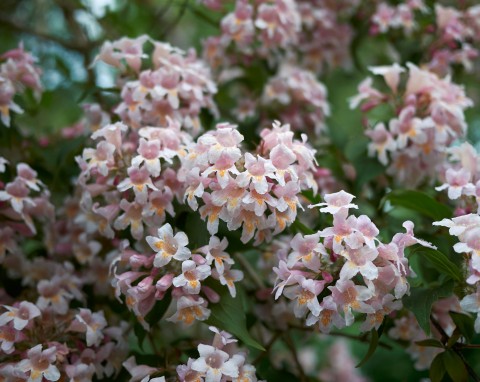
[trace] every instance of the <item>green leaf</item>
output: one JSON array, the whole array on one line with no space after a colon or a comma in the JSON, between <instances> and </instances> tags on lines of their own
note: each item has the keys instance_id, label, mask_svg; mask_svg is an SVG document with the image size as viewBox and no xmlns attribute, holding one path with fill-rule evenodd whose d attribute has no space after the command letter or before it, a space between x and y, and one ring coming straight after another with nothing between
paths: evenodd
<instances>
[{"instance_id":1,"label":"green leaf","mask_svg":"<svg viewBox=\"0 0 480 382\"><path fill-rule=\"evenodd\" d=\"M379 337L377 331L373 328L370 333L371 333L370 338L370 342L368 350L362 361L356 365L356 369L364 365L371 357L375 352L376 349L378 345Z\"/></svg>"},{"instance_id":2,"label":"green leaf","mask_svg":"<svg viewBox=\"0 0 480 382\"><path fill-rule=\"evenodd\" d=\"M304 235L311 235L315 233L316 232L302 223L297 219L297 221L296 219L292 225L292 228L301 233Z\"/></svg>"},{"instance_id":3,"label":"green leaf","mask_svg":"<svg viewBox=\"0 0 480 382\"><path fill-rule=\"evenodd\" d=\"M415 344L416 344L423 347L429 347L444 348L443 344L438 340L433 338L429 338L431 339L420 340L422 341L416 341Z\"/></svg>"},{"instance_id":4,"label":"green leaf","mask_svg":"<svg viewBox=\"0 0 480 382\"><path fill-rule=\"evenodd\" d=\"M433 382L441 382L446 371L446 369L444 363L444 354L446 353L439 353L434 359L430 367L429 374L430 380Z\"/></svg>"},{"instance_id":5,"label":"green leaf","mask_svg":"<svg viewBox=\"0 0 480 382\"><path fill-rule=\"evenodd\" d=\"M218 328L227 331L235 336L245 344L259 350L265 351L264 347L253 338L248 331L246 324L246 316L244 308L243 296L243 292L237 284L237 294L236 298L232 298L227 289L222 288L215 291L220 294L220 302L216 304L210 304L211 314L209 318L205 322Z\"/></svg>"},{"instance_id":6,"label":"green leaf","mask_svg":"<svg viewBox=\"0 0 480 382\"><path fill-rule=\"evenodd\" d=\"M172 299L171 292L172 291L167 291L163 299L156 302L153 308L145 317L145 321L151 326L152 326L162 319L165 313L170 305Z\"/></svg>"},{"instance_id":7,"label":"green leaf","mask_svg":"<svg viewBox=\"0 0 480 382\"><path fill-rule=\"evenodd\" d=\"M437 201L427 194L423 192L412 190L395 190L388 193L382 200L381 205L382 207L387 200L394 206L400 206L417 212L424 216L431 218L437 221L441 220L444 218L449 218L453 215L451 209L445 205Z\"/></svg>"},{"instance_id":8,"label":"green leaf","mask_svg":"<svg viewBox=\"0 0 480 382\"><path fill-rule=\"evenodd\" d=\"M452 319L460 333L466 338L467 342L471 342L472 339L475 334L474 329L474 319L470 316L456 312L450 311L449 313Z\"/></svg>"},{"instance_id":9,"label":"green leaf","mask_svg":"<svg viewBox=\"0 0 480 382\"><path fill-rule=\"evenodd\" d=\"M446 352L445 351L443 359L445 367L447 372L454 382L467 382L469 377L468 378L468 373L464 363L462 359L458 354L451 350Z\"/></svg>"},{"instance_id":10,"label":"green leaf","mask_svg":"<svg viewBox=\"0 0 480 382\"><path fill-rule=\"evenodd\" d=\"M443 253L435 249L430 248L419 245L415 245L412 251L410 251L410 256L417 254L424 259L426 259L435 269L441 273L449 276L453 279L459 282L463 281L462 273L459 267L454 263Z\"/></svg>"},{"instance_id":11,"label":"green leaf","mask_svg":"<svg viewBox=\"0 0 480 382\"><path fill-rule=\"evenodd\" d=\"M428 287L424 287L412 288L409 296L405 296L403 299L404 306L413 312L420 326L428 336L430 333L430 316L432 304L439 299L447 297L453 292L453 282L450 281L441 285L432 285Z\"/></svg>"}]
</instances>

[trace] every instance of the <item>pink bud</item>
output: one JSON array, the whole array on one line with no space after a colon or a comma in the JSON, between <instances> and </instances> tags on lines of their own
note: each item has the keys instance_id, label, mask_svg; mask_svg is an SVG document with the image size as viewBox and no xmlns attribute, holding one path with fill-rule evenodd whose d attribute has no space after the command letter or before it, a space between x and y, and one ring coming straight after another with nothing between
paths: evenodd
<instances>
[{"instance_id":1,"label":"pink bud","mask_svg":"<svg viewBox=\"0 0 480 382\"><path fill-rule=\"evenodd\" d=\"M220 296L212 289L207 286L203 285L202 286L202 290L209 301L213 303L218 303L220 300Z\"/></svg>"}]
</instances>

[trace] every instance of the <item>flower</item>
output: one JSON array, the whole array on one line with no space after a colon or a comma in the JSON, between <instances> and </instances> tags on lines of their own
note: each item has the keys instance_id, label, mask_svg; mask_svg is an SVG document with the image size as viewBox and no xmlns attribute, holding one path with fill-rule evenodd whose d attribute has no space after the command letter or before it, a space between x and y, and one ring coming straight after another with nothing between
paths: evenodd
<instances>
[{"instance_id":1,"label":"flower","mask_svg":"<svg viewBox=\"0 0 480 382\"><path fill-rule=\"evenodd\" d=\"M186 247L188 244L188 238L184 232L179 232L173 237L173 230L170 224L166 224L158 229L158 237L151 236L147 236L146 240L152 249L157 253L154 260L154 266L159 268L162 267L170 262L172 258L181 261L189 259L191 255L190 250Z\"/></svg>"},{"instance_id":2,"label":"flower","mask_svg":"<svg viewBox=\"0 0 480 382\"><path fill-rule=\"evenodd\" d=\"M229 354L212 346L202 344L198 344L198 349L200 357L192 362L191 368L194 370L205 374L205 382L220 382L222 378L227 377L236 378L239 373L238 367L234 361L230 358Z\"/></svg>"},{"instance_id":3,"label":"flower","mask_svg":"<svg viewBox=\"0 0 480 382\"><path fill-rule=\"evenodd\" d=\"M211 274L211 270L209 265L202 265L198 266L194 261L190 260L185 260L182 264L182 274L178 276L173 279L173 285L176 287L182 287L187 293L192 294L199 294L201 286L200 281L204 280Z\"/></svg>"},{"instance_id":4,"label":"flower","mask_svg":"<svg viewBox=\"0 0 480 382\"><path fill-rule=\"evenodd\" d=\"M13 325L15 329L20 331L27 326L30 321L42 314L36 305L26 301L21 301L18 307L14 307L5 305L3 306L9 311L0 315L0 326L6 325L8 322L13 321Z\"/></svg>"},{"instance_id":5,"label":"flower","mask_svg":"<svg viewBox=\"0 0 480 382\"><path fill-rule=\"evenodd\" d=\"M27 358L20 361L18 367L21 371L30 372L28 382L41 382L44 378L49 381L56 381L60 379L60 373L57 367L52 364L56 359L56 347L51 347L42 351L42 345L40 344L27 351Z\"/></svg>"},{"instance_id":6,"label":"flower","mask_svg":"<svg viewBox=\"0 0 480 382\"><path fill-rule=\"evenodd\" d=\"M330 194L326 194L324 198L325 202L320 203L313 205L307 206L310 208L324 206L326 206L320 209L320 212L329 213L333 215L337 214L340 211L344 209L348 210L350 208L359 208L356 204L351 203L351 202L355 196L348 193L342 190L338 192Z\"/></svg>"}]
</instances>

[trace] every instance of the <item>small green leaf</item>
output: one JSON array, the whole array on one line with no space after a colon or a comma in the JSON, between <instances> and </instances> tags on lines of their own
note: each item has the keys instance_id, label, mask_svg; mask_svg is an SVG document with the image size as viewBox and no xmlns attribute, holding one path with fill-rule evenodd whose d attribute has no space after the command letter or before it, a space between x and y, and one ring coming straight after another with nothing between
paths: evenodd
<instances>
[{"instance_id":1,"label":"small green leaf","mask_svg":"<svg viewBox=\"0 0 480 382\"><path fill-rule=\"evenodd\" d=\"M242 295L243 294L238 284L236 286L237 290L237 294L236 298L232 298L227 289L222 288L215 291L220 294L220 302L216 304L210 304L211 314L208 320L204 321L208 324L231 333L248 346L264 351L264 347L253 338L248 331L246 324L246 317Z\"/></svg>"},{"instance_id":2,"label":"small green leaf","mask_svg":"<svg viewBox=\"0 0 480 382\"><path fill-rule=\"evenodd\" d=\"M417 254L421 257L428 261L435 269L441 273L449 276L456 281L461 282L463 278L462 273L459 267L454 263L443 253L435 249L424 247L420 245L416 245L410 252L410 256Z\"/></svg>"},{"instance_id":3,"label":"small green leaf","mask_svg":"<svg viewBox=\"0 0 480 382\"><path fill-rule=\"evenodd\" d=\"M444 363L444 354L446 353L439 353L434 359L430 367L429 374L430 380L433 382L441 382L446 371Z\"/></svg>"},{"instance_id":4,"label":"small green leaf","mask_svg":"<svg viewBox=\"0 0 480 382\"><path fill-rule=\"evenodd\" d=\"M370 344L368 350L366 354L360 363L356 365L356 369L364 365L371 357L374 354L377 347L378 346L379 338L377 331L374 329L371 330L370 340Z\"/></svg>"},{"instance_id":5,"label":"small green leaf","mask_svg":"<svg viewBox=\"0 0 480 382\"><path fill-rule=\"evenodd\" d=\"M422 341L416 341L415 344L416 344L423 347L429 347L444 348L443 344L438 340L433 338L429 338L431 339L420 340Z\"/></svg>"},{"instance_id":6,"label":"small green leaf","mask_svg":"<svg viewBox=\"0 0 480 382\"><path fill-rule=\"evenodd\" d=\"M405 296L403 299L404 306L413 312L420 326L428 336L430 333L430 315L432 304L439 299L450 296L453 290L453 282L450 281L442 285L432 285L428 287L424 287L412 288L409 296Z\"/></svg>"},{"instance_id":7,"label":"small green leaf","mask_svg":"<svg viewBox=\"0 0 480 382\"><path fill-rule=\"evenodd\" d=\"M445 352L443 357L446 370L449 375L453 381L458 382L468 382L468 372L462 359L459 355L452 350L448 350L450 351Z\"/></svg>"},{"instance_id":8,"label":"small green leaf","mask_svg":"<svg viewBox=\"0 0 480 382\"><path fill-rule=\"evenodd\" d=\"M467 342L471 342L472 339L475 334L474 329L474 319L470 316L456 312L451 311L449 313L452 319L460 333L466 338Z\"/></svg>"},{"instance_id":9,"label":"small green leaf","mask_svg":"<svg viewBox=\"0 0 480 382\"><path fill-rule=\"evenodd\" d=\"M304 235L311 235L315 233L315 231L305 225L298 220L295 220L293 224L292 223L292 228L301 233Z\"/></svg>"},{"instance_id":10,"label":"small green leaf","mask_svg":"<svg viewBox=\"0 0 480 382\"><path fill-rule=\"evenodd\" d=\"M452 216L452 212L450 208L434 199L427 194L423 192L412 190L394 190L389 193L382 199L381 206L388 200L393 206L400 206L414 211L438 221L444 218L449 218Z\"/></svg>"}]
</instances>

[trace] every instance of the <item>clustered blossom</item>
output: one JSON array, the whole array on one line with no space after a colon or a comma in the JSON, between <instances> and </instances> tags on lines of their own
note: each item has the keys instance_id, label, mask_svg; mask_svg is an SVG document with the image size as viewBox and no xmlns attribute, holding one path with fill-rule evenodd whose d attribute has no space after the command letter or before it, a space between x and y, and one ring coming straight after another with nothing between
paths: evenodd
<instances>
[{"instance_id":1,"label":"clustered blossom","mask_svg":"<svg viewBox=\"0 0 480 382\"><path fill-rule=\"evenodd\" d=\"M214 327L210 326L209 328L215 335L211 345L200 343L197 348L199 354L198 358L188 358L187 364L181 364L176 367L176 372L177 380L181 382L198 381L213 382L228 381L241 382L262 382L257 379L256 372L256 368L251 364L247 363L247 352L239 350L236 344L237 340L229 333L221 331ZM165 377L157 377L151 378L151 376L159 374L161 370L144 365L137 365L133 356L122 364L132 376L132 380L146 382L165 382Z\"/></svg>"},{"instance_id":2,"label":"clustered blossom","mask_svg":"<svg viewBox=\"0 0 480 382\"><path fill-rule=\"evenodd\" d=\"M476 5L460 9L435 3L433 9L426 5L423 0L410 0L397 5L391 5L386 2L380 2L371 18L371 34L383 34L393 30L402 30L405 34L410 36L415 32L415 37L420 45L424 48L424 57L422 63L426 64L430 70L440 75L450 74L452 65L461 65L468 71L472 71L474 67L474 61L479 55L479 45L480 41L478 36L480 7ZM431 19L431 24L419 26L420 22L415 19L420 17Z\"/></svg>"},{"instance_id":3,"label":"clustered blossom","mask_svg":"<svg viewBox=\"0 0 480 382\"><path fill-rule=\"evenodd\" d=\"M204 280L211 277L227 287L232 297L236 296L235 283L243 279L243 272L231 268L235 262L225 250L229 243L225 238L221 241L215 236L211 237L208 245L197 249L193 254L188 247L188 238L184 232L174 233L170 223L159 228L156 236L147 236L146 241L154 253L149 255L145 255L128 248L128 240L122 244L123 249L118 259L114 261L114 283L117 298L124 294L127 307L134 312L137 318L145 328L149 330L149 325L144 318L153 308L156 302L162 300L167 296L172 296L177 311L166 320L191 325L197 320L203 321L210 317L209 302L218 302L219 296L213 289L203 284Z\"/></svg>"},{"instance_id":4,"label":"clustered blossom","mask_svg":"<svg viewBox=\"0 0 480 382\"><path fill-rule=\"evenodd\" d=\"M115 113L127 124L136 129L143 126L162 126L167 124L169 119L178 122L183 128L190 129L194 134L198 133L201 127L199 116L201 109L208 109L216 115L216 108L212 97L217 91L215 83L211 79L209 69L202 61L198 60L194 51L189 51L187 55L182 51L166 43L151 41L154 47L151 57L152 67L146 70L141 71L142 59L147 57L143 52L143 45L150 40L146 35L135 39L124 38L113 43L108 42L103 45L97 59L123 69L123 60L134 71L134 75L125 77L122 87L121 95L122 101L115 109Z\"/></svg>"},{"instance_id":5,"label":"clustered blossom","mask_svg":"<svg viewBox=\"0 0 480 382\"><path fill-rule=\"evenodd\" d=\"M274 109L274 114L278 115L283 122L291 125L293 130L300 130L319 135L325 130L325 118L330 115L330 107L327 101L327 91L324 85L316 79L314 73L295 67L284 65L280 70L278 75L270 78L264 89L262 100L266 107Z\"/></svg>"},{"instance_id":6,"label":"clustered blossom","mask_svg":"<svg viewBox=\"0 0 480 382\"><path fill-rule=\"evenodd\" d=\"M466 257L468 266L466 281L470 286L467 290L467 295L459 302L464 311L476 314L475 331L480 334L480 247L478 238L480 230L480 157L474 148L467 142L459 146L455 146L449 149L450 160L445 169L444 178L445 183L435 189L440 191L446 189L448 197L457 203L456 216L451 219L443 219L433 225L447 227L450 235L457 237L458 241L453 247L454 251Z\"/></svg>"},{"instance_id":7,"label":"clustered blossom","mask_svg":"<svg viewBox=\"0 0 480 382\"><path fill-rule=\"evenodd\" d=\"M394 175L399 182L415 186L427 177L434 178L440 167L445 160L446 150L455 140L464 137L467 128L464 111L473 105L472 100L467 97L462 87L451 82L450 77L440 78L435 74L409 63L406 69L398 65L375 67L370 68L372 73L383 76L389 92L384 93L372 86L372 80L370 76L359 85L359 94L350 100L350 106L354 108L359 107L365 113L381 105L388 104L395 110L395 117L386 123L380 122L366 129L366 134L371 140L368 147L369 155L377 157L382 164L389 165L387 173ZM405 72L408 76L406 83L401 82L401 75Z\"/></svg>"},{"instance_id":8,"label":"clustered blossom","mask_svg":"<svg viewBox=\"0 0 480 382\"><path fill-rule=\"evenodd\" d=\"M145 228L157 229L164 223L167 213L174 217L173 201L175 197L180 201L183 195L183 186L177 179L174 161L183 156L186 144L193 139L189 134L180 129L179 124L169 119L166 127L143 127L135 131L121 122L106 125L93 133L91 137L98 142L95 148L86 148L77 160L82 170L78 182L79 186L82 191L82 210L89 215L89 222L93 231L97 230L104 236L111 239L115 237L115 231L121 231L128 228L135 239L139 240L144 237Z\"/></svg>"},{"instance_id":9,"label":"clustered blossom","mask_svg":"<svg viewBox=\"0 0 480 382\"><path fill-rule=\"evenodd\" d=\"M264 0L260 1L236 0L235 9L221 20L221 35L208 38L204 44L205 58L214 69L221 69L231 71L232 67L245 64L249 65L255 59L261 58L267 60L271 66L281 62L283 58L296 61L301 66L317 72L323 71L326 66L335 67L350 64L349 46L353 35L351 28L348 24L341 21L342 16L352 12L359 2L355 1L302 0L298 1L286 0Z\"/></svg>"},{"instance_id":10,"label":"clustered blossom","mask_svg":"<svg viewBox=\"0 0 480 382\"><path fill-rule=\"evenodd\" d=\"M102 311L93 313L88 309L81 308L76 315L74 310L62 312L58 312L54 306L40 304L40 298L36 304L26 301L21 301L12 306L4 305L6 311L0 315L0 331L1 353L9 357L3 358L0 354L0 377L8 381L13 380L38 382L45 381L57 381L68 376L72 380L81 375L84 381L91 380L95 374L97 378L112 377L118 372L127 349L124 340L125 325L115 326L108 326Z\"/></svg>"},{"instance_id":11,"label":"clustered blossom","mask_svg":"<svg viewBox=\"0 0 480 382\"><path fill-rule=\"evenodd\" d=\"M42 86L40 80L41 70L35 65L36 59L32 55L24 50L21 43L19 48L11 50L0 56L0 119L5 126L10 127L10 123L11 119L10 112L23 113L22 109L14 100L15 95L23 92L27 89L31 89L38 98L42 91Z\"/></svg>"},{"instance_id":12,"label":"clustered blossom","mask_svg":"<svg viewBox=\"0 0 480 382\"><path fill-rule=\"evenodd\" d=\"M324 333L328 333L334 326L338 328L352 325L355 320L354 312L366 314L360 330L367 331L373 328L378 329L386 316L402 307L401 298L410 292L407 277L412 274L404 253L405 248L415 244L431 245L413 236L413 223L408 221L403 224L407 233L397 233L389 244L383 244L378 238L379 230L366 215L357 216L349 215L349 208L358 208L352 201L354 196L343 191L325 195L325 202L311 207L320 206L320 212L333 214L333 225L311 235L297 234L291 241L291 251L279 251L279 265L273 269L277 275L274 291L276 300L282 295L290 300L296 318L306 318L306 325L315 325Z\"/></svg>"},{"instance_id":13,"label":"clustered blossom","mask_svg":"<svg viewBox=\"0 0 480 382\"><path fill-rule=\"evenodd\" d=\"M227 123L218 124L215 129L200 136L196 142L188 146L179 175L188 186L185 193L185 198L192 209L199 210L201 217L207 221L207 227L211 235L217 234L220 219L226 223L229 230L242 229L241 240L245 243L255 236L257 244L282 231L295 220L300 203L298 196L301 190L310 189L317 192L317 185L314 178L315 162L315 151L307 144L305 135L302 136L302 141L296 140L289 126L276 122L271 129L266 128L260 133L262 140L258 147L256 155L243 151L240 145L244 138L234 126ZM204 202L199 209L198 199Z\"/></svg>"},{"instance_id":14,"label":"clustered blossom","mask_svg":"<svg viewBox=\"0 0 480 382\"><path fill-rule=\"evenodd\" d=\"M54 212L53 207L49 200L50 196L49 192L44 184L38 178L38 173L25 163L18 163L16 166L16 177L12 180L4 184L0 182L0 214L7 217L0 228L0 264L3 260L6 253L13 253L18 251L17 244L18 238L24 235L34 235L37 231L34 220L51 223L54 218ZM10 167L9 162L4 158L0 156L0 173L5 172L6 166Z\"/></svg>"},{"instance_id":15,"label":"clustered blossom","mask_svg":"<svg viewBox=\"0 0 480 382\"><path fill-rule=\"evenodd\" d=\"M372 24L371 31L372 34L381 33L385 33L392 29L402 29L407 34L409 34L418 27L417 23L415 21L415 12L420 12L427 13L429 10L422 0L409 0L393 7L385 2L381 2L378 4L375 12L371 19Z\"/></svg>"}]
</instances>

